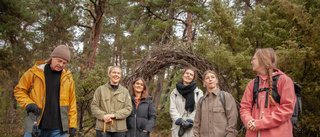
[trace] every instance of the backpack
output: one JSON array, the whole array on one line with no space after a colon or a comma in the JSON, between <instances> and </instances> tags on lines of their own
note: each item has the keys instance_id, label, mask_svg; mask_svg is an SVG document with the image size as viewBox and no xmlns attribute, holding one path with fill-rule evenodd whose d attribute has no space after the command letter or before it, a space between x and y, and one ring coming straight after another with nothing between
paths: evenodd
<instances>
[{"instance_id":1,"label":"backpack","mask_svg":"<svg viewBox=\"0 0 320 137\"><path fill-rule=\"evenodd\" d=\"M297 100L296 101L293 114L291 118L290 119L292 123L292 127L297 127L298 115L299 108L300 108L300 112L302 115L302 109L301 92L301 87L297 82L293 82L294 86L294 89ZM259 82L260 78L258 77L254 80L253 93L253 102L252 106L253 106L256 100L256 98L258 103L258 99L257 97L259 92L266 91L266 99L264 108L265 107L266 109L268 102L268 89L270 88L263 88L259 89ZM280 101L281 97L278 92L277 89L277 82L279 78L282 75L275 75L277 76L273 76L273 88L272 97L276 102L280 104ZM257 108L259 107L257 103Z\"/></svg>"}]
</instances>

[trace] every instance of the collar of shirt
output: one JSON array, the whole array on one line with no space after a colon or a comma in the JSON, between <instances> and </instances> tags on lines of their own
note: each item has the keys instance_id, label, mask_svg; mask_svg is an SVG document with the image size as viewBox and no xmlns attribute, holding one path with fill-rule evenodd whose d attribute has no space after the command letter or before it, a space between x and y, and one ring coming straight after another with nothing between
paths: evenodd
<instances>
[{"instance_id":1,"label":"collar of shirt","mask_svg":"<svg viewBox=\"0 0 320 137\"><path fill-rule=\"evenodd\" d=\"M218 95L220 91L220 89L218 88L216 89L212 92L208 92L208 90L204 96L205 99L210 93L216 96L218 96Z\"/></svg>"}]
</instances>

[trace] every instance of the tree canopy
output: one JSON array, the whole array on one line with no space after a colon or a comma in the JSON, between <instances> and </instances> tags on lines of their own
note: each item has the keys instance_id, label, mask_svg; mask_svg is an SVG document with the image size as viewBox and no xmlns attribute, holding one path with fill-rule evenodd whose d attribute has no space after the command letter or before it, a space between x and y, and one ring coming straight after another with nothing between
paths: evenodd
<instances>
[{"instance_id":1,"label":"tree canopy","mask_svg":"<svg viewBox=\"0 0 320 137\"><path fill-rule=\"evenodd\" d=\"M270 47L276 51L278 60L278 68L283 71L302 86L303 113L299 117L298 126L294 130L294 136L319 136L320 110L319 106L320 88L320 46L320 1L316 0L192 0L62 0L58 1L50 0L1 0L0 7L0 75L3 79L0 83L0 112L1 118L0 134L7 136L21 136L24 132L22 126L25 114L25 110L17 104L13 94L13 88L17 85L22 74L32 66L36 61L48 59L51 52L57 45L64 44L71 48L72 60L67 64L67 68L71 70L75 80L78 112L78 136L94 136L94 117L90 111L90 105L93 93L98 86L108 82L107 71L107 66L118 65L123 69L123 77L122 84L129 88L133 79L139 77L145 78L149 84L149 90L157 109L157 121L152 136L170 136L171 120L169 114L169 93L175 88L175 84L181 77L182 68L189 66L196 67L201 78L197 81L199 87L205 91L202 85L201 76L206 69L211 69L217 72L221 81L220 86L233 95L238 102L242 100L242 95L249 81L255 78L256 73L252 71L250 63L256 49ZM241 131L238 136L245 136Z\"/></svg>"}]
</instances>

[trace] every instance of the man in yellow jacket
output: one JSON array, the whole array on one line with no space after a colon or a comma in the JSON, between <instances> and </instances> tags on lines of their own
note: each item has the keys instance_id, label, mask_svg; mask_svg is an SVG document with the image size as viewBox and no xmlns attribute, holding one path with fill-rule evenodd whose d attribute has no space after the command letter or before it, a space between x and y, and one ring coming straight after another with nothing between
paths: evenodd
<instances>
[{"instance_id":1,"label":"man in yellow jacket","mask_svg":"<svg viewBox=\"0 0 320 137\"><path fill-rule=\"evenodd\" d=\"M45 62L43 61L39 61L31 68L23 74L18 85L14 89L14 94L16 99L21 106L26 109L27 115L23 126L26 131L24 137L30 137L37 133L43 137L57 136L66 137L68 130L71 137L75 136L77 125L77 112L75 92L74 81L70 71L64 67L70 60L70 52L68 47L64 45L58 45L50 55L50 59ZM39 130L36 129L38 126Z\"/></svg>"}]
</instances>

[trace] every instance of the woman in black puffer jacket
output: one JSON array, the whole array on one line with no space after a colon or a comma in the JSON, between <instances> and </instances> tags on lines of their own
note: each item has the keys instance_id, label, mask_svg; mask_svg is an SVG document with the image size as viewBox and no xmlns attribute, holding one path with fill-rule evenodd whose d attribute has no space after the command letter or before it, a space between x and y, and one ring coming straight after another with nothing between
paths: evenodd
<instances>
[{"instance_id":1,"label":"woman in black puffer jacket","mask_svg":"<svg viewBox=\"0 0 320 137\"><path fill-rule=\"evenodd\" d=\"M126 133L126 137L149 137L153 127L154 127L156 119L156 115L155 108L152 101L152 97L150 96L148 92L148 88L144 79L142 78L138 78L134 80L132 85L130 91L132 102L132 111L129 117L127 117L127 126L128 130Z\"/></svg>"}]
</instances>

